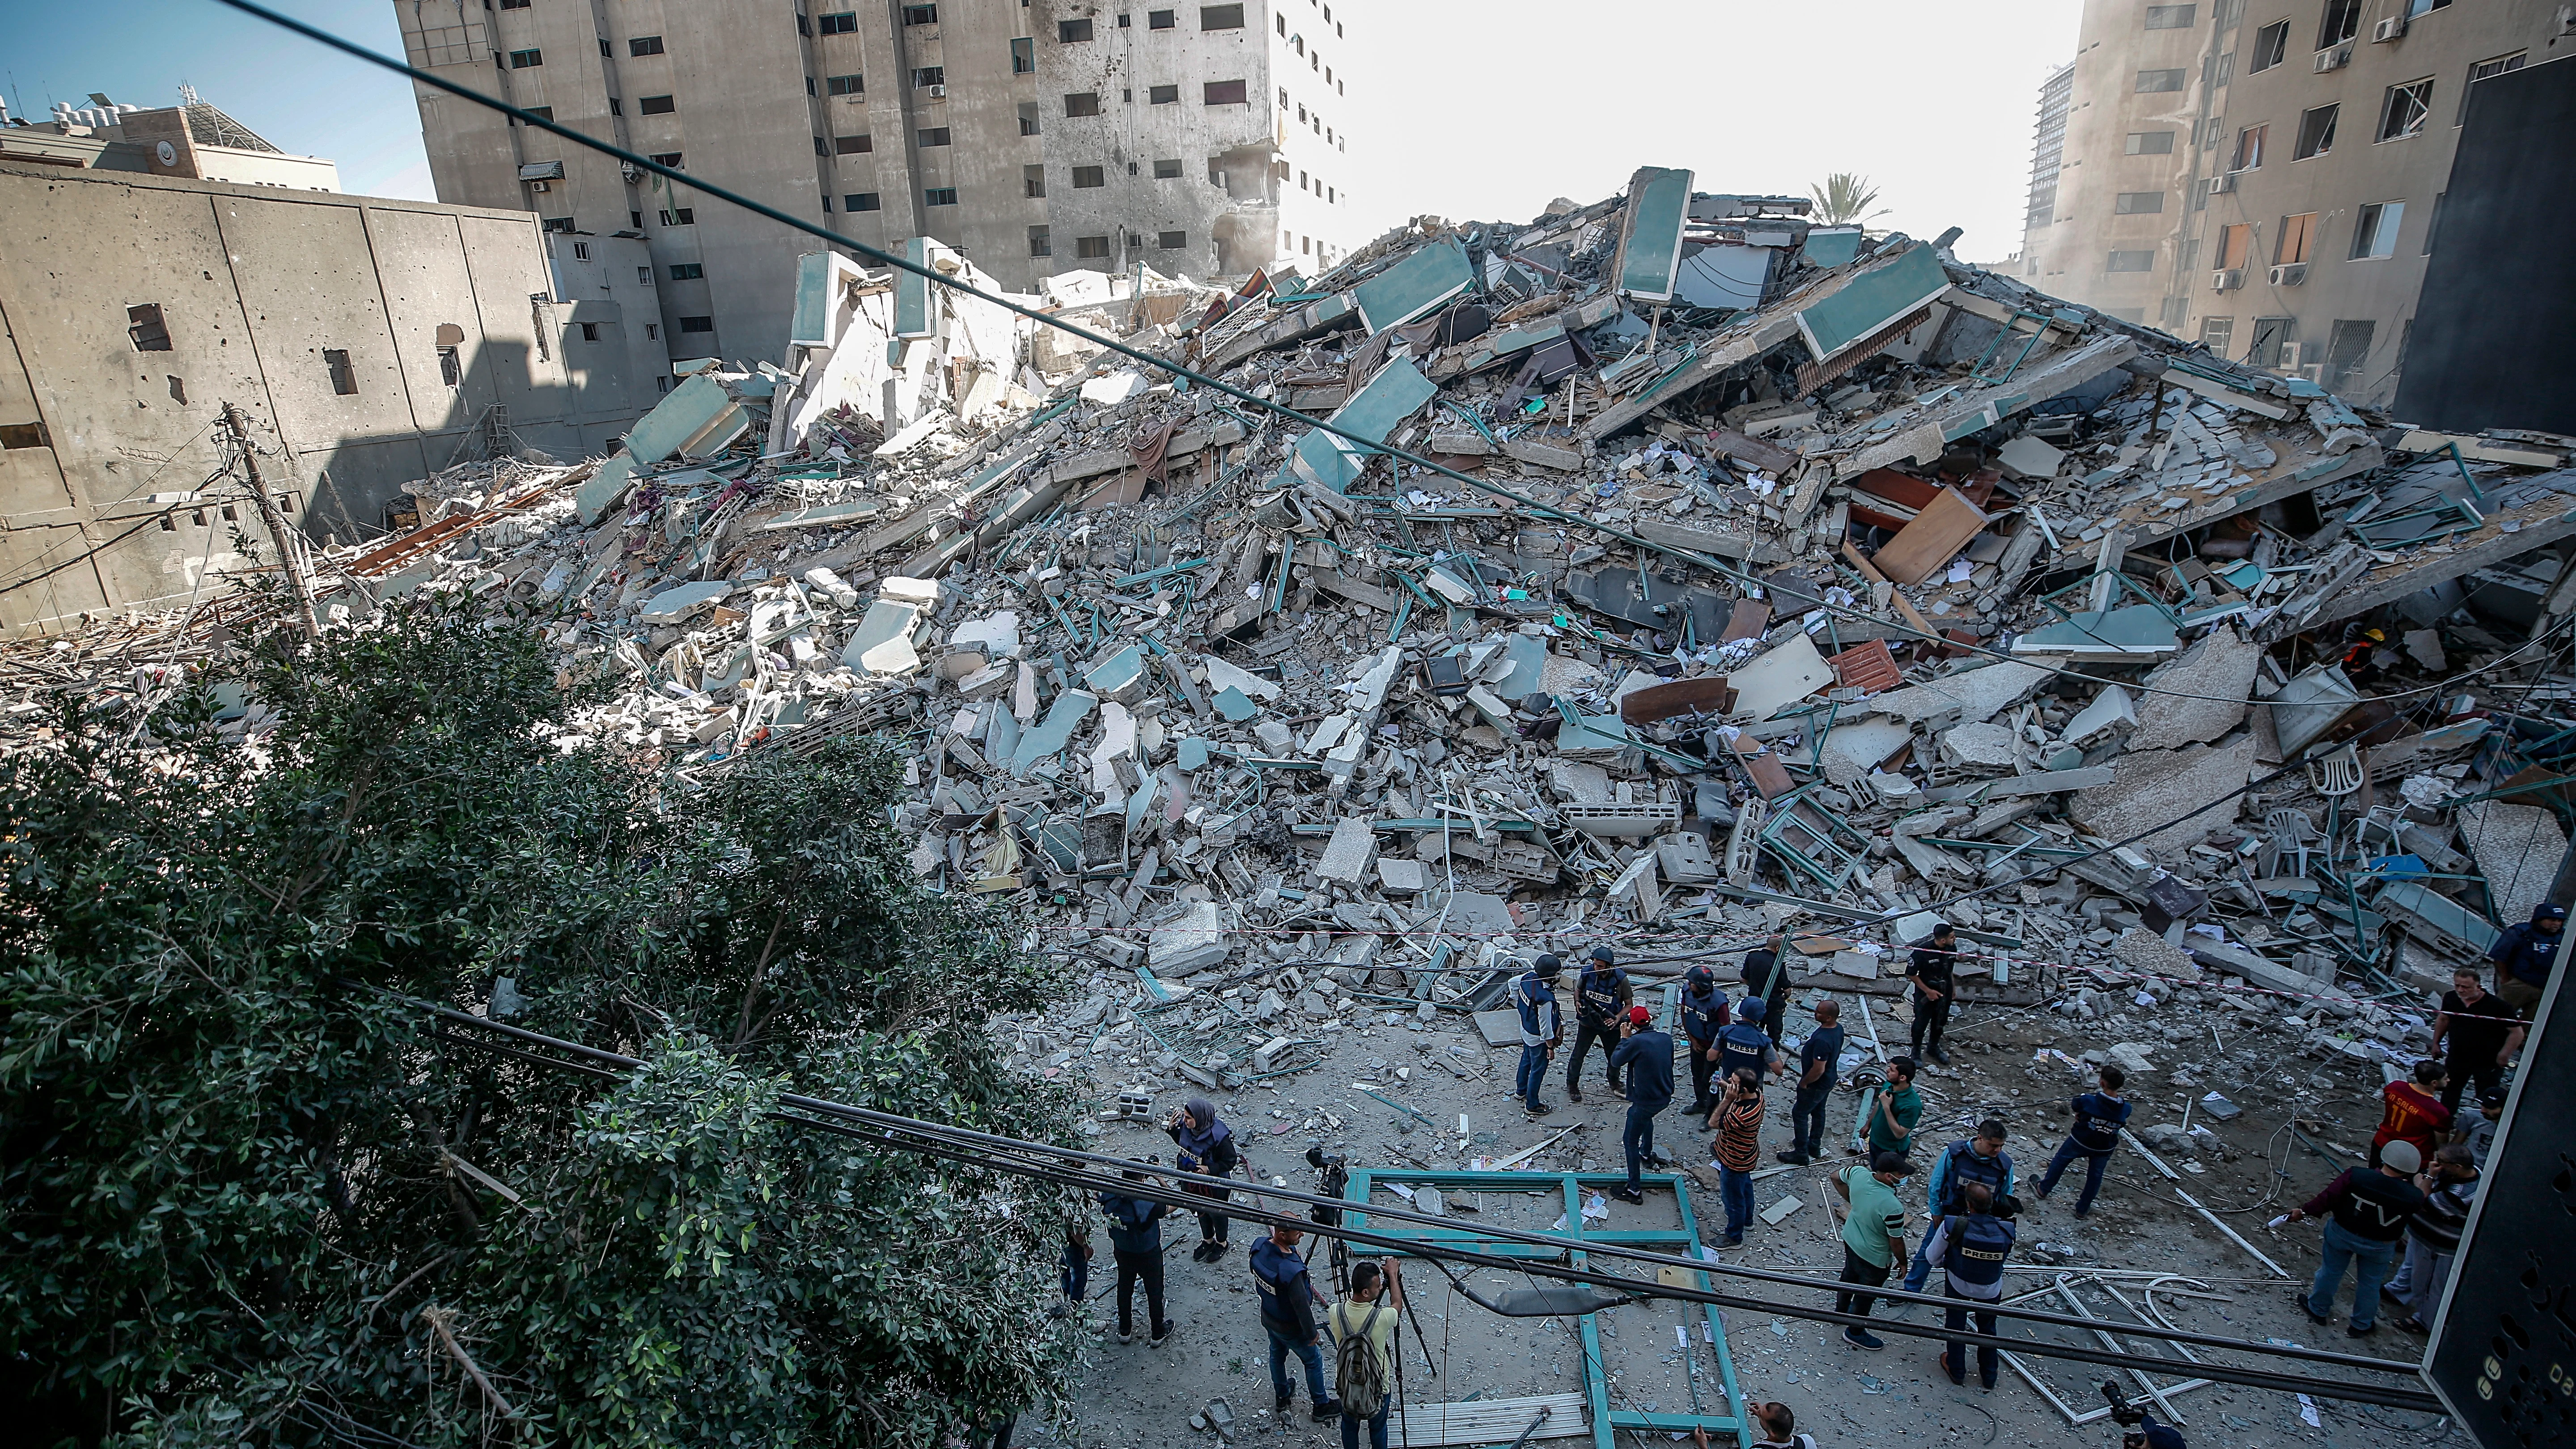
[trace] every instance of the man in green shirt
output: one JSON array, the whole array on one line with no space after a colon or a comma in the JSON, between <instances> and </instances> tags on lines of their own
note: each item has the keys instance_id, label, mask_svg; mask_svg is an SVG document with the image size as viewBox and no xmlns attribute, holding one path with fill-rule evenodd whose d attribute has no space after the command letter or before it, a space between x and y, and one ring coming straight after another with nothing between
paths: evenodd
<instances>
[{"instance_id":1,"label":"man in green shirt","mask_svg":"<svg viewBox=\"0 0 2576 1449\"><path fill-rule=\"evenodd\" d=\"M1837 1294L1837 1311L1867 1317L1876 1296L1867 1290L1884 1286L1892 1271L1905 1265L1904 1229L1906 1212L1894 1186L1913 1171L1910 1161L1899 1152L1879 1152L1867 1168L1855 1163L1836 1171L1832 1181L1849 1206L1841 1231L1846 1257L1840 1280L1856 1288ZM1872 1350L1884 1348L1883 1340L1857 1326L1846 1327L1842 1338L1851 1347Z\"/></svg>"},{"instance_id":2,"label":"man in green shirt","mask_svg":"<svg viewBox=\"0 0 2576 1449\"><path fill-rule=\"evenodd\" d=\"M1913 1085L1916 1064L1911 1057L1899 1056L1888 1061L1886 1081L1863 1103L1855 1123L1852 1153L1862 1154L1864 1135L1869 1156L1890 1152L1907 1153L1911 1148L1911 1135L1921 1117L1923 1099Z\"/></svg>"}]
</instances>

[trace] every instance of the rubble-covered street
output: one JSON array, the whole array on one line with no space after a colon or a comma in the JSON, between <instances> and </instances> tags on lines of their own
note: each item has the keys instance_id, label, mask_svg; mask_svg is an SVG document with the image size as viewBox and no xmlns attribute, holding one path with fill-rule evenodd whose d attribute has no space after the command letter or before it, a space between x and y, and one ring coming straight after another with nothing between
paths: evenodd
<instances>
[{"instance_id":1,"label":"rubble-covered street","mask_svg":"<svg viewBox=\"0 0 2576 1449\"><path fill-rule=\"evenodd\" d=\"M1642 169L1626 193L1517 224L1416 220L1321 276L1256 276L1240 287L1074 272L1049 281L1055 314L1438 465L1439 471L1312 430L910 275L803 257L796 327L778 362L706 360L603 460L470 463L418 482L419 533L313 557L326 620L407 590L465 590L522 611L556 649L562 684L606 687L560 748L631 747L670 772L673 804L735 760L863 730L907 740L911 869L942 890L1005 899L1075 988L1066 1009L994 1017L1017 1068L1072 1085L1097 1111L1095 1149L1171 1158L1161 1123L1188 1098L1213 1100L1260 1180L1311 1186L1308 1146L1380 1169L1621 1174L1621 1103L1588 1060L1578 1106L1559 1050L1536 1117L1512 1095L1522 1035L1504 990L1543 951L1578 962L1605 943L1668 1029L1685 969L1703 964L1740 1000L1744 952L1786 937L1789 1060L1830 998L1848 1035L1838 1072L1874 1080L1910 1043L1907 951L1947 921L1961 950L1944 1065L1924 1064L1920 1165L1991 1116L2032 1184L2102 1062L2122 1067L2137 1112L2092 1216L2030 1198L2007 1287L2111 1320L2413 1358L2421 1345L2389 1323L2355 1346L2287 1302L2318 1262L2314 1225L2265 1226L2368 1153L2382 1088L2428 1054L2439 993L2548 894L2566 847L2576 486L2566 438L2433 435L1955 261L1944 242L1810 225L1805 199L1696 193L1689 173ZM1791 1403L1822 1444L2113 1444L2089 1366L2022 1357L1992 1394L1950 1386L1919 1337L1858 1353L1829 1324L1726 1312L1741 1391ZM1240 1224L1227 1258L1187 1263L1183 1214L1165 1224L1175 1342L1117 1344L1105 1235L1091 1273L1094 1395L1080 1423L1020 1426L1024 1442L1116 1446L1212 1441L1204 1406L1224 1399L1232 1442L1327 1441L1335 1426L1273 1417ZM14 749L48 729L42 692L76 683L112 717L177 691L244 623L231 604L12 646L0 660ZM1409 1404L1582 1394L1571 1320L1493 1318L1412 1262ZM1831 1279L1841 1266L1827 1170L1845 1163L1858 1094L1834 1094L1825 1162L1794 1167L1784 1085L1764 1127L1757 1224L1720 1262ZM2207 1444L2396 1444L2423 1416L2204 1383L2177 1359L2170 1408ZM1728 1412L1707 1348L1669 1299L1597 1314L1614 1412ZM1656 1127L1710 1244L1719 1204L1712 1136L1675 1106ZM1556 1212L1505 1193L1447 1193L1445 1215L1545 1232ZM1668 1193L1588 1223L1670 1225ZM983 285L967 259L916 240L912 259ZM255 742L265 706L231 698L231 728Z\"/></svg>"}]
</instances>

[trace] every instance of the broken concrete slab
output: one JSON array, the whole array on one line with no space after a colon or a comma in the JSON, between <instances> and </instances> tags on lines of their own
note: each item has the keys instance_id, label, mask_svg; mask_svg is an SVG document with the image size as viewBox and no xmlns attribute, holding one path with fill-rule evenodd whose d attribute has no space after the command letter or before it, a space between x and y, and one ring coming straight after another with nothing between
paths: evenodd
<instances>
[{"instance_id":1,"label":"broken concrete slab","mask_svg":"<svg viewBox=\"0 0 2576 1449\"><path fill-rule=\"evenodd\" d=\"M2548 892L2567 850L2567 837L2551 810L2496 800L2461 806L2458 812L2461 835L2484 876L2499 919L2507 925L2528 920L2533 907L2549 899Z\"/></svg>"},{"instance_id":2,"label":"broken concrete slab","mask_svg":"<svg viewBox=\"0 0 2576 1449\"><path fill-rule=\"evenodd\" d=\"M1875 712L1914 724L1957 710L1961 722L1984 722L2003 710L2026 701L2054 674L2051 668L2006 660L1951 674L1930 682L1871 696L1866 705Z\"/></svg>"},{"instance_id":3,"label":"broken concrete slab","mask_svg":"<svg viewBox=\"0 0 2576 1449\"><path fill-rule=\"evenodd\" d=\"M1323 856L1316 868L1317 875L1324 880L1355 886L1367 875L1376 858L1377 846L1375 833L1369 821L1356 817L1345 817L1337 822Z\"/></svg>"},{"instance_id":4,"label":"broken concrete slab","mask_svg":"<svg viewBox=\"0 0 2576 1449\"><path fill-rule=\"evenodd\" d=\"M2145 675L2136 709L2138 727L2127 745L2131 750L2157 750L2220 739L2244 720L2263 650L2230 625L2220 624L2206 637Z\"/></svg>"},{"instance_id":5,"label":"broken concrete slab","mask_svg":"<svg viewBox=\"0 0 2576 1449\"><path fill-rule=\"evenodd\" d=\"M1736 693L1733 715L1758 722L1767 719L1783 707L1805 699L1834 684L1834 672L1809 635L1801 631L1729 674L1727 683Z\"/></svg>"},{"instance_id":6,"label":"broken concrete slab","mask_svg":"<svg viewBox=\"0 0 2576 1449\"><path fill-rule=\"evenodd\" d=\"M2185 850L2213 830L2233 823L2241 806L2243 790L2256 767L2254 740L2242 734L2220 746L2197 745L2172 751L2123 753L2112 762L2110 783L2076 793L2068 805L2068 819L2106 840L2121 841L2143 835L2138 848L2166 852Z\"/></svg>"},{"instance_id":7,"label":"broken concrete slab","mask_svg":"<svg viewBox=\"0 0 2576 1449\"><path fill-rule=\"evenodd\" d=\"M1231 954L1225 939L1228 933L1221 907L1212 901L1189 902L1178 919L1148 933L1148 964L1157 976L1176 980L1223 963Z\"/></svg>"},{"instance_id":8,"label":"broken concrete slab","mask_svg":"<svg viewBox=\"0 0 2576 1449\"><path fill-rule=\"evenodd\" d=\"M1901 720L1873 716L1836 722L1822 743L1822 765L1827 781L1839 787L1850 788L1913 739L1912 729Z\"/></svg>"},{"instance_id":9,"label":"broken concrete slab","mask_svg":"<svg viewBox=\"0 0 2576 1449\"><path fill-rule=\"evenodd\" d=\"M1091 715L1099 702L1098 697L1085 691L1071 690L1059 694L1049 709L1045 720L1024 733L1009 765L1013 777L1021 777L1039 760L1058 753L1071 743L1074 730Z\"/></svg>"}]
</instances>

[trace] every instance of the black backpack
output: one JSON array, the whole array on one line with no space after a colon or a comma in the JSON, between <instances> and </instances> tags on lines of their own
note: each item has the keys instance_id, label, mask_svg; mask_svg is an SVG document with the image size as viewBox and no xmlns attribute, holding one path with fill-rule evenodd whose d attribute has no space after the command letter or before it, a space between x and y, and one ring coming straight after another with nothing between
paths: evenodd
<instances>
[{"instance_id":1,"label":"black backpack","mask_svg":"<svg viewBox=\"0 0 2576 1449\"><path fill-rule=\"evenodd\" d=\"M1387 1310L1380 1304L1369 1304L1368 1315L1354 1332L1345 1303L1336 1315L1342 1334L1336 1357L1336 1391L1345 1413L1364 1420L1374 1419L1387 1396L1384 1369L1369 1337L1378 1314Z\"/></svg>"}]
</instances>

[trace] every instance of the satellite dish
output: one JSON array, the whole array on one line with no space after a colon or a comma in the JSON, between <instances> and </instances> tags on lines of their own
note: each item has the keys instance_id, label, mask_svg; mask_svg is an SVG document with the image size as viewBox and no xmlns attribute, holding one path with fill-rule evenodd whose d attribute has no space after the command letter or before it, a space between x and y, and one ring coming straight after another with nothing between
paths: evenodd
<instances>
[{"instance_id":1,"label":"satellite dish","mask_svg":"<svg viewBox=\"0 0 2576 1449\"><path fill-rule=\"evenodd\" d=\"M166 167L176 165L179 156L173 143L167 140L161 140L156 147L156 155L160 164Z\"/></svg>"}]
</instances>

